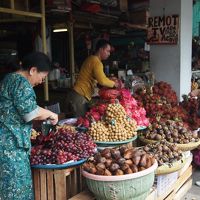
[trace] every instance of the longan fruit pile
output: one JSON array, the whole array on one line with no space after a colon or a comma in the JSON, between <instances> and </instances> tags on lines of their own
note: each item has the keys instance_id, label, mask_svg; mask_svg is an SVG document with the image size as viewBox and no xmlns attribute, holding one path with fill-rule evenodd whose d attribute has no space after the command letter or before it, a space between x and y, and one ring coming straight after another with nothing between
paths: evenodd
<instances>
[{"instance_id":1,"label":"longan fruit pile","mask_svg":"<svg viewBox=\"0 0 200 200\"><path fill-rule=\"evenodd\" d=\"M108 142L117 141L121 141L129 139L136 135L136 131L137 127L136 121L128 117L125 110L121 104L117 103L112 103L114 104L109 104L106 111L104 120L99 121L97 122L93 122L90 127L88 132L92 137L95 141L101 141Z\"/></svg>"}]
</instances>

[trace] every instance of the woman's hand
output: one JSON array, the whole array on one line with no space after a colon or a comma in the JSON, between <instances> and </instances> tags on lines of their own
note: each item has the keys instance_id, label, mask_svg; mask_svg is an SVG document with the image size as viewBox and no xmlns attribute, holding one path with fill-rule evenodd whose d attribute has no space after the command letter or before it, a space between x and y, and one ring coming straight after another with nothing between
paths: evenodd
<instances>
[{"instance_id":1,"label":"woman's hand","mask_svg":"<svg viewBox=\"0 0 200 200\"><path fill-rule=\"evenodd\" d=\"M49 120L52 125L56 125L58 121L58 115L55 113L49 110L45 109L41 107L39 107L39 109L38 116L33 119L36 120Z\"/></svg>"},{"instance_id":2,"label":"woman's hand","mask_svg":"<svg viewBox=\"0 0 200 200\"><path fill-rule=\"evenodd\" d=\"M50 117L47 118L50 122L52 125L56 125L58 121L58 114L52 112L52 115L51 113Z\"/></svg>"}]
</instances>

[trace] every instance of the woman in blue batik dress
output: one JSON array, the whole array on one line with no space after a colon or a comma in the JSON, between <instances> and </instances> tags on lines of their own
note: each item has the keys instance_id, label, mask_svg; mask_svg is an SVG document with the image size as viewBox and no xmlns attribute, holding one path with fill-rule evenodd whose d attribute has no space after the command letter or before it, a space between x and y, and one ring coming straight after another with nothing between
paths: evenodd
<instances>
[{"instance_id":1,"label":"woman in blue batik dress","mask_svg":"<svg viewBox=\"0 0 200 200\"><path fill-rule=\"evenodd\" d=\"M49 119L54 126L58 120L58 115L48 110L39 107L36 102L36 97L33 88L35 86L42 83L50 70L50 63L49 59L45 54L38 52L34 52L25 57L20 66L20 69L13 73L7 74L1 82L0 85L0 200L30 200L34 199L32 187L32 181L30 164L29 160L31 145L30 140L32 124L32 120L42 120Z\"/></svg>"}]
</instances>

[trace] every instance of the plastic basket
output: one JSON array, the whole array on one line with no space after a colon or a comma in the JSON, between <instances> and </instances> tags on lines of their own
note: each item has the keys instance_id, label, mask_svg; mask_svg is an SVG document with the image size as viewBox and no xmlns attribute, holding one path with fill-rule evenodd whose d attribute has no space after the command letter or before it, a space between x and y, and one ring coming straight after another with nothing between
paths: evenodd
<instances>
[{"instance_id":1,"label":"plastic basket","mask_svg":"<svg viewBox=\"0 0 200 200\"><path fill-rule=\"evenodd\" d=\"M146 199L147 196L153 184L155 176L155 171L157 167L157 162L156 162L150 167L142 171L135 173L118 176L103 176L91 174L83 170L82 173L85 178L86 178L86 182L89 189L95 195L96 199L101 200L112 200L116 199L121 200L139 200Z\"/></svg>"},{"instance_id":2,"label":"plastic basket","mask_svg":"<svg viewBox=\"0 0 200 200\"><path fill-rule=\"evenodd\" d=\"M167 193L168 193L169 190L176 181L177 181L178 177L178 172L175 172L171 173L163 175L156 175L155 178L155 183L157 190L157 195L158 197Z\"/></svg>"}]
</instances>

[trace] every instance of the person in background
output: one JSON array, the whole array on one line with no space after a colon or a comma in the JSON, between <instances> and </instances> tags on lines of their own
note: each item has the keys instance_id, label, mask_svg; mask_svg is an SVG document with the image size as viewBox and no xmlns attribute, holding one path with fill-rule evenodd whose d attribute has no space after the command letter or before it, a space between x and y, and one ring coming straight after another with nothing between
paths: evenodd
<instances>
[{"instance_id":1,"label":"person in background","mask_svg":"<svg viewBox=\"0 0 200 200\"><path fill-rule=\"evenodd\" d=\"M111 45L108 40L101 39L97 42L94 55L89 56L83 63L82 65L77 79L72 90L67 94L66 99L66 111L71 111L72 115L75 117L83 116L87 110L87 104L91 99L94 92L94 89L97 83L102 86L108 87L110 88L117 87L118 83L107 78L103 70L103 65L102 61L107 59L110 55L111 49Z\"/></svg>"},{"instance_id":2,"label":"person in background","mask_svg":"<svg viewBox=\"0 0 200 200\"><path fill-rule=\"evenodd\" d=\"M32 120L44 120L49 119L54 126L58 121L58 115L48 110L39 107L36 102L36 96L33 87L43 82L48 74L50 67L50 60L45 54L38 52L33 52L25 57L21 63L20 68L15 72L7 74L0 83L0 164L1 168L0 173L0 200L33 200L34 198L32 187L32 183L30 163L29 159L31 146L30 138L31 136Z\"/></svg>"}]
</instances>

